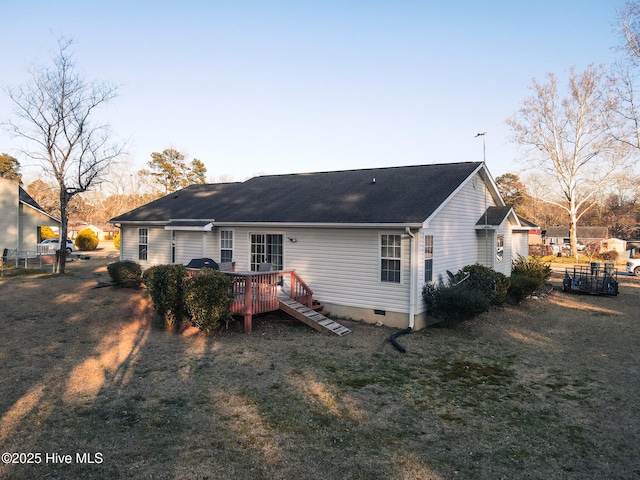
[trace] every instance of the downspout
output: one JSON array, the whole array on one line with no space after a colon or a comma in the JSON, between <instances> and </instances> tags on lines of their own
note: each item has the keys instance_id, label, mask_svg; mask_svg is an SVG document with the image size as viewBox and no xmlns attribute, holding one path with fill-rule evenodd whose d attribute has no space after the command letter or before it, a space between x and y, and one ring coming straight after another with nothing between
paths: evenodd
<instances>
[{"instance_id":1,"label":"downspout","mask_svg":"<svg viewBox=\"0 0 640 480\"><path fill-rule=\"evenodd\" d=\"M405 347L398 343L396 339L401 335L410 333L414 327L415 307L415 293L416 271L414 260L416 256L414 251L416 243L415 235L411 232L410 228L406 226L405 231L410 237L409 241L410 245L409 251L410 257L410 281L409 304L409 325L407 328L395 333L390 337L390 341L400 352L405 353L406 351Z\"/></svg>"},{"instance_id":2,"label":"downspout","mask_svg":"<svg viewBox=\"0 0 640 480\"><path fill-rule=\"evenodd\" d=\"M414 329L414 320L416 307L415 302L416 267L415 264L416 255L415 249L417 244L415 235L411 231L409 227L406 227L405 232L409 235L410 239L410 285L409 308L409 329Z\"/></svg>"}]
</instances>

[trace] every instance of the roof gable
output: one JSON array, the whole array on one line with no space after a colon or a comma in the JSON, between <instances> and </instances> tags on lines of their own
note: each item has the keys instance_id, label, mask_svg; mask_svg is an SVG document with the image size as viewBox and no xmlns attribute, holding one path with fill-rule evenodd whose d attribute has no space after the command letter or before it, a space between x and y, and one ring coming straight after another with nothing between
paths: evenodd
<instances>
[{"instance_id":1,"label":"roof gable","mask_svg":"<svg viewBox=\"0 0 640 480\"><path fill-rule=\"evenodd\" d=\"M20 186L18 187L19 193L19 201L23 204L28 206L36 210L40 213L52 219L59 223L60 223L60 220L47 213L23 188Z\"/></svg>"},{"instance_id":2,"label":"roof gable","mask_svg":"<svg viewBox=\"0 0 640 480\"><path fill-rule=\"evenodd\" d=\"M242 183L204 185L193 185L137 209L114 218L111 222L166 222L170 220L209 219L218 223L318 223L341 224L421 224L444 202L482 165L479 161L462 163L383 168L254 177Z\"/></svg>"},{"instance_id":3,"label":"roof gable","mask_svg":"<svg viewBox=\"0 0 640 480\"><path fill-rule=\"evenodd\" d=\"M515 225L520 226L519 218L510 206L492 206L487 208L485 212L476 223L476 226L499 226L509 217L511 217L512 221Z\"/></svg>"}]
</instances>

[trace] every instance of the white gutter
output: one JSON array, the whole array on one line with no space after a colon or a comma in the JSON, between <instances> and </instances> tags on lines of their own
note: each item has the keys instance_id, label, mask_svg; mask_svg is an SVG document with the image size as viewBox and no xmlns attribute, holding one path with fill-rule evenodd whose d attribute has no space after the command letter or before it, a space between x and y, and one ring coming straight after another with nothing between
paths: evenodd
<instances>
[{"instance_id":1,"label":"white gutter","mask_svg":"<svg viewBox=\"0 0 640 480\"><path fill-rule=\"evenodd\" d=\"M414 228L418 229L423 228L424 223L324 223L302 222L298 223L292 222L230 222L220 221L212 224L212 227L241 227L282 229L283 228L316 228L339 229L401 229ZM122 225L137 226L167 226L168 221L146 221L142 220L130 221L119 221L115 222L107 222L114 224L118 223Z\"/></svg>"}]
</instances>

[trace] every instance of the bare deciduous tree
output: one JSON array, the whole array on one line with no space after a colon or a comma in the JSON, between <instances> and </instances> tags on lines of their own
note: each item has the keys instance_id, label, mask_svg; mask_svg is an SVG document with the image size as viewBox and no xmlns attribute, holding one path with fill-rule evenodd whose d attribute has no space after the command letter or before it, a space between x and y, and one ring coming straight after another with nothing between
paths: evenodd
<instances>
[{"instance_id":1,"label":"bare deciduous tree","mask_svg":"<svg viewBox=\"0 0 640 480\"><path fill-rule=\"evenodd\" d=\"M628 1L624 9L619 12L616 28L620 35L621 43L617 48L625 54L624 58L612 65L612 73L615 83L615 90L618 100L617 113L626 128L619 133L618 139L632 147L637 151L640 150L640 105L638 69L640 65L640 1Z\"/></svg>"},{"instance_id":2,"label":"bare deciduous tree","mask_svg":"<svg viewBox=\"0 0 640 480\"><path fill-rule=\"evenodd\" d=\"M44 180L41 178L37 178L26 186L26 191L44 210L46 212L55 217L60 217L59 204L59 188L54 184Z\"/></svg>"},{"instance_id":3,"label":"bare deciduous tree","mask_svg":"<svg viewBox=\"0 0 640 480\"><path fill-rule=\"evenodd\" d=\"M640 62L640 2L636 1L628 1L623 9L619 12L617 29L622 39L621 49L626 52L627 56L636 63Z\"/></svg>"},{"instance_id":4,"label":"bare deciduous tree","mask_svg":"<svg viewBox=\"0 0 640 480\"><path fill-rule=\"evenodd\" d=\"M549 203L543 200L547 196L550 189L550 183L548 176L544 176L536 172L531 172L523 177L523 182L527 188L528 198L526 203L522 212L523 217L530 220L545 229L551 226L559 225L566 221L566 212L555 204Z\"/></svg>"},{"instance_id":5,"label":"bare deciduous tree","mask_svg":"<svg viewBox=\"0 0 640 480\"><path fill-rule=\"evenodd\" d=\"M625 144L636 149L640 149L640 98L638 88L638 79L637 74L634 69L623 63L616 63L612 68L612 83L617 100L616 112L622 128L612 132L616 139Z\"/></svg>"},{"instance_id":6,"label":"bare deciduous tree","mask_svg":"<svg viewBox=\"0 0 640 480\"><path fill-rule=\"evenodd\" d=\"M15 106L15 117L6 124L11 133L26 140L29 147L23 153L42 164L45 171L53 176L60 188L59 194L61 220L60 239L67 237L67 207L71 198L98 185L103 181L111 163L124 152L125 142L113 142L114 137L108 125L93 122L96 110L117 96L117 87L103 82L89 82L76 70L70 50L72 40L59 39L57 50L52 57L53 65L36 66L32 69L30 82L22 86L8 89L8 94ZM59 255L58 273L65 273L65 255Z\"/></svg>"},{"instance_id":7,"label":"bare deciduous tree","mask_svg":"<svg viewBox=\"0 0 640 480\"><path fill-rule=\"evenodd\" d=\"M538 172L554 178L553 190L546 195L544 200L559 206L567 212L569 221L572 256L577 254L576 226L580 218L593 204L597 192L605 185L608 178L622 167L625 161L629 158L627 145L617 140L620 135L615 133L622 127L619 117L616 112L617 102L603 68L591 65L582 73L576 73L573 67L570 71L567 95L562 98L558 90L558 78L553 74L548 74L546 84L533 79L532 95L526 98L520 110L506 122L513 130L513 141L526 149L525 161Z\"/></svg>"}]
</instances>

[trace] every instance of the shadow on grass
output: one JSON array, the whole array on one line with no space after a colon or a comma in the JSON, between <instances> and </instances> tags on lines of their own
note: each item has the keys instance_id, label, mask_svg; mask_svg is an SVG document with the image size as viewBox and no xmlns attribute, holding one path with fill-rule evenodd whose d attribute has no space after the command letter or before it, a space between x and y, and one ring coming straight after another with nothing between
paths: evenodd
<instances>
[{"instance_id":1,"label":"shadow on grass","mask_svg":"<svg viewBox=\"0 0 640 480\"><path fill-rule=\"evenodd\" d=\"M264 316L255 322L253 335L242 335L240 324L211 335L189 332L182 335L152 327L150 304L144 290L91 289L99 268L60 279L39 278L1 287L2 301L22 304L4 319L0 355L4 363L0 401L0 445L1 451L72 455L70 463L57 460L37 463L0 465L0 476L11 478L309 478L402 479L488 478L610 478L633 474L638 439L617 422L623 414L627 425L638 425L639 411L627 408L634 388L619 390L602 375L620 359L607 357L602 364L586 363L586 356L600 352L598 344L568 344L572 337L564 328L592 328L604 319L632 320L627 313L599 307L602 317L591 316L586 322L562 321L577 308L555 302L533 303L501 312L508 317L488 317L500 330L420 331L403 337L408 353L401 356L387 341L391 330L356 324L353 334L344 337L324 336L303 325ZM638 368L637 354L627 358L626 368Z\"/></svg>"}]
</instances>

